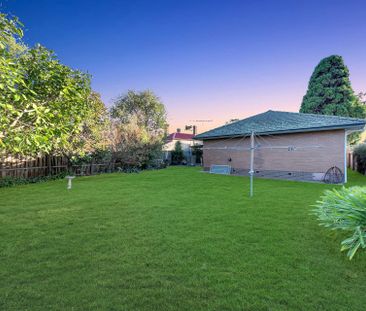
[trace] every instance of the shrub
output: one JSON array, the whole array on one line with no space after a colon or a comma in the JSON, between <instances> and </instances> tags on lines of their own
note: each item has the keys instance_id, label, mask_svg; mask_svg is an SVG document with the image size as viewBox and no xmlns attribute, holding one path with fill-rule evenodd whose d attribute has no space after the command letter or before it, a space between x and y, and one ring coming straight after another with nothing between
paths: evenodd
<instances>
[{"instance_id":1,"label":"shrub","mask_svg":"<svg viewBox=\"0 0 366 311\"><path fill-rule=\"evenodd\" d=\"M196 163L201 163L201 160L203 156L203 146L201 145L195 145L193 146L192 147L192 156L193 154L196 158Z\"/></svg>"},{"instance_id":2,"label":"shrub","mask_svg":"<svg viewBox=\"0 0 366 311\"><path fill-rule=\"evenodd\" d=\"M353 234L349 237L341 242L341 251L349 250L348 251L347 255L351 260L359 248L366 248L366 187L353 187L349 188L343 188L339 190L335 189L331 190L327 190L315 206L314 214L317 215L319 221L322 226L335 230L344 230Z\"/></svg>"},{"instance_id":3,"label":"shrub","mask_svg":"<svg viewBox=\"0 0 366 311\"><path fill-rule=\"evenodd\" d=\"M30 178L14 177L5 177L0 179L0 188L8 187L12 187L12 186L25 184L36 183L44 182L46 181L59 179L64 178L67 174L67 172L63 172L55 175L42 176Z\"/></svg>"},{"instance_id":4,"label":"shrub","mask_svg":"<svg viewBox=\"0 0 366 311\"><path fill-rule=\"evenodd\" d=\"M110 163L112 158L112 152L109 150L94 150L96 151L92 152L82 155L75 155L70 158L70 161L72 165L80 165L96 163Z\"/></svg>"},{"instance_id":5,"label":"shrub","mask_svg":"<svg viewBox=\"0 0 366 311\"><path fill-rule=\"evenodd\" d=\"M356 146L353 151L357 165L357 171L363 174L366 174L366 144L361 144L357 146Z\"/></svg>"},{"instance_id":6,"label":"shrub","mask_svg":"<svg viewBox=\"0 0 366 311\"><path fill-rule=\"evenodd\" d=\"M175 164L181 164L184 159L184 155L181 143L180 141L177 141L175 145L175 149L173 150L171 154L172 158L172 163Z\"/></svg>"}]
</instances>

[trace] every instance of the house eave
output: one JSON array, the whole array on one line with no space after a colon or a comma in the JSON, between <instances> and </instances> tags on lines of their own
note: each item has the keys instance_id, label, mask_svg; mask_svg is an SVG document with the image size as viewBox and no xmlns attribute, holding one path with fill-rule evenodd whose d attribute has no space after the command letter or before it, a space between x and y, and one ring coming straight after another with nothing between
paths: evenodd
<instances>
[{"instance_id":1,"label":"house eave","mask_svg":"<svg viewBox=\"0 0 366 311\"><path fill-rule=\"evenodd\" d=\"M286 134L306 132L316 132L320 131L339 130L345 130L362 131L365 127L365 122L361 123L357 123L335 126L328 126L316 127L306 128L292 129L276 131L255 132L256 135L275 135ZM197 140L209 140L227 138L239 138L248 136L252 133L247 133L233 134L224 135L210 136L203 136L199 137L198 135L192 139Z\"/></svg>"}]
</instances>

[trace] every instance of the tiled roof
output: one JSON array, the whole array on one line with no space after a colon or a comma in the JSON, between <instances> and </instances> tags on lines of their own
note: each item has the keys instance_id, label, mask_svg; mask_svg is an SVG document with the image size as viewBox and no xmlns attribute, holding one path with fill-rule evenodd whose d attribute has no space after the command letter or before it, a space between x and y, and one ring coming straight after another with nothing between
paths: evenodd
<instances>
[{"instance_id":1,"label":"tiled roof","mask_svg":"<svg viewBox=\"0 0 366 311\"><path fill-rule=\"evenodd\" d=\"M206 139L222 137L243 136L248 135L252 132L258 134L276 134L297 132L316 131L335 129L355 129L359 130L365 127L366 120L345 117L311 114L275 111L269 110L269 111L238 121L213 129L195 136L195 139Z\"/></svg>"},{"instance_id":2,"label":"tiled roof","mask_svg":"<svg viewBox=\"0 0 366 311\"><path fill-rule=\"evenodd\" d=\"M181 139L182 140L192 140L194 136L193 134L185 133L176 132L168 135L167 140L170 141L175 139L177 140Z\"/></svg>"}]
</instances>

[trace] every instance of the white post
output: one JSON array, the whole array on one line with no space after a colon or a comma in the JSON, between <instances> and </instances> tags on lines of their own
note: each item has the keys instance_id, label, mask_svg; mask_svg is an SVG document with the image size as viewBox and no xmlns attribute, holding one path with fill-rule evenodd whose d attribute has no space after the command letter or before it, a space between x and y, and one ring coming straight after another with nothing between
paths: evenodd
<instances>
[{"instance_id":1,"label":"white post","mask_svg":"<svg viewBox=\"0 0 366 311\"><path fill-rule=\"evenodd\" d=\"M254 147L255 149L254 140L254 133L252 130L251 135L251 146L250 151L251 149L250 162L250 172L249 170L250 178L250 197L254 196L253 195L253 184L254 166Z\"/></svg>"},{"instance_id":2,"label":"white post","mask_svg":"<svg viewBox=\"0 0 366 311\"><path fill-rule=\"evenodd\" d=\"M67 188L68 190L72 189L72 179L76 178L74 177L76 176L67 176L65 177L68 181Z\"/></svg>"}]
</instances>

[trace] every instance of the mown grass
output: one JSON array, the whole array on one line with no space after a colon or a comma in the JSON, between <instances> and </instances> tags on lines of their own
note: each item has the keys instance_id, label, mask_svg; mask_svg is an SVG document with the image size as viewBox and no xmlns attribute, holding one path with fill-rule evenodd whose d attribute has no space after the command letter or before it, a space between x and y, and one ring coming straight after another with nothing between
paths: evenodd
<instances>
[{"instance_id":1,"label":"mown grass","mask_svg":"<svg viewBox=\"0 0 366 311\"><path fill-rule=\"evenodd\" d=\"M114 174L77 178L71 191L66 191L66 180L61 180L0 190L0 310L333 310L366 310L366 255L360 252L351 262L340 250L342 235L319 227L315 217L310 214L311 206L329 185L257 179L255 183L255 198L248 198L248 178L200 173L198 169L177 167L158 171L148 171L138 174ZM366 177L351 172L349 185L366 184Z\"/></svg>"}]
</instances>

